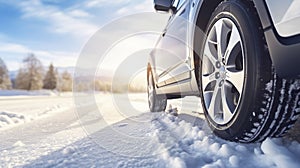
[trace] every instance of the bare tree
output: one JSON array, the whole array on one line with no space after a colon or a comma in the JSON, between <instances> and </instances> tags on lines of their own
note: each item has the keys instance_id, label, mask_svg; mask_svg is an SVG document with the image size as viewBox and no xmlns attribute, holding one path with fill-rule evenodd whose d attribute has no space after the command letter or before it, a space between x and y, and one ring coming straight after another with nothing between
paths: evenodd
<instances>
[{"instance_id":1,"label":"bare tree","mask_svg":"<svg viewBox=\"0 0 300 168\"><path fill-rule=\"evenodd\" d=\"M57 75L54 68L53 64L51 63L48 70L46 74L43 83L44 81L44 85L43 87L44 89L48 89L52 90L56 88L57 84Z\"/></svg>"},{"instance_id":2,"label":"bare tree","mask_svg":"<svg viewBox=\"0 0 300 168\"><path fill-rule=\"evenodd\" d=\"M12 84L11 83L10 76L9 78L8 70L5 63L4 62L0 57L0 90L12 89L11 88Z\"/></svg>"},{"instance_id":3,"label":"bare tree","mask_svg":"<svg viewBox=\"0 0 300 168\"><path fill-rule=\"evenodd\" d=\"M18 89L33 90L38 90L42 89L43 85L43 67L41 61L38 59L36 57L33 53L30 53L23 61L23 65L19 70L18 74L16 78L16 86Z\"/></svg>"}]
</instances>

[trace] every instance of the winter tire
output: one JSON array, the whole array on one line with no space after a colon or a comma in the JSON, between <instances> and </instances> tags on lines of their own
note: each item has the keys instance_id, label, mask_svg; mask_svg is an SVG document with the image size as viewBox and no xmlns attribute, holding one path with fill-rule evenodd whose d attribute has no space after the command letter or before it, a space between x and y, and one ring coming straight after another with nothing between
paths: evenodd
<instances>
[{"instance_id":1,"label":"winter tire","mask_svg":"<svg viewBox=\"0 0 300 168\"><path fill-rule=\"evenodd\" d=\"M261 27L259 19L252 4L236 0L221 3L215 10L211 16L206 32L207 36L202 51L202 57L199 70L199 89L205 115L209 125L215 134L222 138L229 140L247 143L261 141L268 137L277 137L281 136L294 124L300 113L299 102L300 85L298 80L288 80L280 78L275 74Z\"/></svg>"},{"instance_id":2,"label":"winter tire","mask_svg":"<svg viewBox=\"0 0 300 168\"><path fill-rule=\"evenodd\" d=\"M167 105L167 98L166 96L162 94L160 95L156 94L156 91L153 76L151 70L148 73L147 83L148 85L147 89L148 95L148 100L149 108L151 112L160 112L165 110Z\"/></svg>"}]
</instances>

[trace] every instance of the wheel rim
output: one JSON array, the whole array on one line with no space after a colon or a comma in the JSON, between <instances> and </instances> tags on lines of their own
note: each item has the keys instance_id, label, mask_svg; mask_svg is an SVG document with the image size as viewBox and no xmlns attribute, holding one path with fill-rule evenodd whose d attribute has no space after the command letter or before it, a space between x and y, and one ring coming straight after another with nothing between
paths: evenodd
<instances>
[{"instance_id":1,"label":"wheel rim","mask_svg":"<svg viewBox=\"0 0 300 168\"><path fill-rule=\"evenodd\" d=\"M148 85L147 89L148 93L148 103L150 108L150 110L153 104L153 100L155 100L153 98L154 94L153 96L154 92L153 94L154 89L153 86L153 81L151 73L150 73L148 77Z\"/></svg>"},{"instance_id":2,"label":"wheel rim","mask_svg":"<svg viewBox=\"0 0 300 168\"><path fill-rule=\"evenodd\" d=\"M234 22L227 18L222 18L215 23L208 34L205 44L202 65L201 83L202 85L202 93L204 100L205 107L210 118L216 123L221 125L229 123L233 117L234 117L241 99L241 96L243 91L245 75L244 57L243 46L240 34Z\"/></svg>"}]
</instances>

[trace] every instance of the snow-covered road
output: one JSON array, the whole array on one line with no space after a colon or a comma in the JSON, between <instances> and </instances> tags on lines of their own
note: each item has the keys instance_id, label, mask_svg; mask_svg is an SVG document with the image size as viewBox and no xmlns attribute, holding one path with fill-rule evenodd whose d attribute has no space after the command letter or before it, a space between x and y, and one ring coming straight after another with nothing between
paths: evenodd
<instances>
[{"instance_id":1,"label":"snow-covered road","mask_svg":"<svg viewBox=\"0 0 300 168\"><path fill-rule=\"evenodd\" d=\"M17 98L16 97L6 98L0 97L0 138L0 167L131 167L260 167L300 167L300 143L282 139L267 139L263 143L251 144L241 144L225 141L213 135L206 124L201 113L197 98L189 97L182 100L171 100L173 108L177 107L179 112L178 117L164 113L148 113L146 94L119 95L115 96L102 93L95 95L96 105L88 101L84 101L74 104L73 97L69 96L37 96ZM199 115L196 119L192 114Z\"/></svg>"}]
</instances>

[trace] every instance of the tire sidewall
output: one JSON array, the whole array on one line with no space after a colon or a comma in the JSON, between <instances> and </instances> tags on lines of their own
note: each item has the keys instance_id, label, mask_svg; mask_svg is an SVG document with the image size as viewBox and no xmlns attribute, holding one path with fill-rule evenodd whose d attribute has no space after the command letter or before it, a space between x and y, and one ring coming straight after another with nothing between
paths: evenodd
<instances>
[{"instance_id":1,"label":"tire sidewall","mask_svg":"<svg viewBox=\"0 0 300 168\"><path fill-rule=\"evenodd\" d=\"M156 92L154 86L155 88L154 83L154 81L153 76L151 71L150 71L147 77L147 91L148 99L148 103L150 111L151 112L153 112L155 109L155 102ZM149 97L150 93L149 89L150 81L152 84L152 93L153 91L152 96L152 101L151 99L152 103L150 105L149 100L150 102Z\"/></svg>"},{"instance_id":2,"label":"tire sidewall","mask_svg":"<svg viewBox=\"0 0 300 168\"><path fill-rule=\"evenodd\" d=\"M221 125L214 122L209 115L205 106L203 96L202 85L200 81L200 91L202 102L203 108L209 125L217 135L223 138L228 139L239 136L242 130L245 130L248 124L247 123L251 117L251 113L255 108L255 99L257 96L257 88L259 88L260 82L259 82L261 74L261 64L260 60L262 43L259 38L258 33L259 33L257 25L255 25L246 10L245 7L233 1L229 1L223 3L217 7L212 16L209 22L209 25L205 35L207 35L213 26L219 19L223 18L227 18L234 22L238 29L240 34L243 45L242 44L244 55L244 64L245 74L244 85L241 97L240 102L237 107L236 112L231 120L227 124ZM199 68L200 74L200 80L202 76L201 68Z\"/></svg>"},{"instance_id":3,"label":"tire sidewall","mask_svg":"<svg viewBox=\"0 0 300 168\"><path fill-rule=\"evenodd\" d=\"M154 78L152 73L151 70L150 71L147 78L147 83L148 87L147 88L148 99L148 103L150 111L151 112L157 112L164 111L166 108L167 103L167 99L166 95L162 94L160 94L160 95L156 93L156 90ZM152 93L152 104L149 103L149 89L150 79L152 82L152 88L153 86Z\"/></svg>"}]
</instances>

